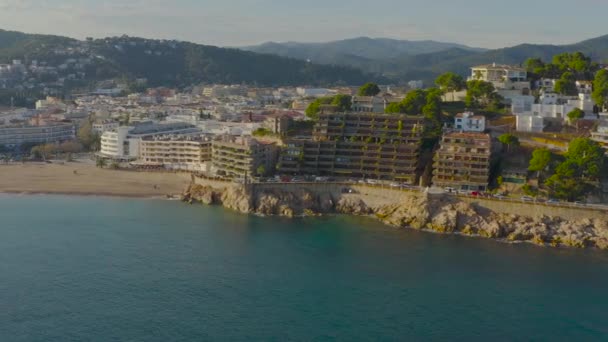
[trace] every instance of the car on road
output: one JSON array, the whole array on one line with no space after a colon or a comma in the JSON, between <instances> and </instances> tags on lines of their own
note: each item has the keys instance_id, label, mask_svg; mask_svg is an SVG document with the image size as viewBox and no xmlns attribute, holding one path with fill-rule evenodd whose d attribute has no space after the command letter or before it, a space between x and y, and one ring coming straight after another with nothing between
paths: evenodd
<instances>
[{"instance_id":1,"label":"car on road","mask_svg":"<svg viewBox=\"0 0 608 342\"><path fill-rule=\"evenodd\" d=\"M402 187L402 184L398 183L391 183L390 186L391 187L395 188L399 188Z\"/></svg>"},{"instance_id":2,"label":"car on road","mask_svg":"<svg viewBox=\"0 0 608 342\"><path fill-rule=\"evenodd\" d=\"M585 203L581 201L575 201L574 204L578 206L586 206L586 203Z\"/></svg>"},{"instance_id":3,"label":"car on road","mask_svg":"<svg viewBox=\"0 0 608 342\"><path fill-rule=\"evenodd\" d=\"M559 200L555 199L550 199L548 200L547 200L546 204L558 204L560 203Z\"/></svg>"},{"instance_id":4,"label":"car on road","mask_svg":"<svg viewBox=\"0 0 608 342\"><path fill-rule=\"evenodd\" d=\"M522 201L527 202L533 202L534 200L535 199L529 196L522 196L521 199Z\"/></svg>"}]
</instances>

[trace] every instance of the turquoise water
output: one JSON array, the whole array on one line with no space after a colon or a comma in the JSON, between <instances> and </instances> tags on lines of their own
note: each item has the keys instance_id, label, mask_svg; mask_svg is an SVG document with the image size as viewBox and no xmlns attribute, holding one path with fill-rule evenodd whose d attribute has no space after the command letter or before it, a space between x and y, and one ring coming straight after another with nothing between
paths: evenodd
<instances>
[{"instance_id":1,"label":"turquoise water","mask_svg":"<svg viewBox=\"0 0 608 342\"><path fill-rule=\"evenodd\" d=\"M162 201L50 196L0 196L0 341L221 341L260 340L264 341L455 340L608 340L608 253L590 251L554 250L522 245L507 245L490 241L395 230L370 221L343 217L293 221L236 215L223 210Z\"/></svg>"}]
</instances>

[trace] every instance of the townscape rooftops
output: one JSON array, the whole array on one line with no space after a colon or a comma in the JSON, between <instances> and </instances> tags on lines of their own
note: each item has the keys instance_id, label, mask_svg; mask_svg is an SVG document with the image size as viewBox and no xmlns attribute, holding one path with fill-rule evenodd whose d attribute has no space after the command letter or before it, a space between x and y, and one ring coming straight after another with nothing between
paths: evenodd
<instances>
[{"instance_id":1,"label":"townscape rooftops","mask_svg":"<svg viewBox=\"0 0 608 342\"><path fill-rule=\"evenodd\" d=\"M190 124L178 122L173 123L153 124L147 123L136 126L131 130L130 134L136 135L141 134L149 134L157 132L161 132L181 129L196 128L196 127Z\"/></svg>"},{"instance_id":2,"label":"townscape rooftops","mask_svg":"<svg viewBox=\"0 0 608 342\"><path fill-rule=\"evenodd\" d=\"M485 133L469 132L449 132L451 133L446 133L445 132L444 137L455 138L459 138L478 139L491 139L491 138L490 134Z\"/></svg>"},{"instance_id":3,"label":"townscape rooftops","mask_svg":"<svg viewBox=\"0 0 608 342\"><path fill-rule=\"evenodd\" d=\"M498 64L494 63L492 64L485 64L472 67L471 69L475 70L478 69L499 70L520 71L526 71L526 69L522 67L518 66L509 65L503 64Z\"/></svg>"}]
</instances>

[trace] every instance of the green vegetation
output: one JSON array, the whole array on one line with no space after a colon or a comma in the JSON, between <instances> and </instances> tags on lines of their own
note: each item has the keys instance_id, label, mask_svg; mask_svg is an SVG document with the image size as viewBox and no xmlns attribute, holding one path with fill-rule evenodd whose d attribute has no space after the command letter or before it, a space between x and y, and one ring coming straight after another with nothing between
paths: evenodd
<instances>
[{"instance_id":1,"label":"green vegetation","mask_svg":"<svg viewBox=\"0 0 608 342\"><path fill-rule=\"evenodd\" d=\"M324 97L317 99L310 104L306 110L306 116L312 120L318 120L318 115L321 111L321 107L325 105L334 106L336 110L342 112L349 111L352 106L352 98L347 95L338 94L338 95L330 97Z\"/></svg>"},{"instance_id":2,"label":"green vegetation","mask_svg":"<svg viewBox=\"0 0 608 342\"><path fill-rule=\"evenodd\" d=\"M101 137L97 134L92 131L92 124L91 120L86 120L80 127L77 133L77 137L79 141L87 151L98 151L100 147Z\"/></svg>"},{"instance_id":3,"label":"green vegetation","mask_svg":"<svg viewBox=\"0 0 608 342\"><path fill-rule=\"evenodd\" d=\"M260 165L256 170L256 174L259 176L265 176L267 172L266 167L264 165Z\"/></svg>"},{"instance_id":4,"label":"green vegetation","mask_svg":"<svg viewBox=\"0 0 608 342\"><path fill-rule=\"evenodd\" d=\"M552 196L564 200L573 201L581 199L595 186L594 182L598 180L604 163L605 156L605 152L597 142L587 138L578 138L571 141L569 148L564 160L556 167L554 172L544 183ZM540 156L534 160L534 169L531 160L531 170L536 170L545 164L546 155L541 160ZM543 170L549 170L546 166ZM551 159L555 158L551 155Z\"/></svg>"},{"instance_id":5,"label":"green vegetation","mask_svg":"<svg viewBox=\"0 0 608 342\"><path fill-rule=\"evenodd\" d=\"M378 85L374 83L368 82L359 88L358 92L358 96L375 96L380 93L380 89Z\"/></svg>"},{"instance_id":6,"label":"green vegetation","mask_svg":"<svg viewBox=\"0 0 608 342\"><path fill-rule=\"evenodd\" d=\"M465 100L466 105L471 108L488 108L493 109L497 108L500 103L501 99L500 95L497 94L495 89L492 83L479 80L472 80L467 82L467 94Z\"/></svg>"},{"instance_id":7,"label":"green vegetation","mask_svg":"<svg viewBox=\"0 0 608 342\"><path fill-rule=\"evenodd\" d=\"M507 146L507 152L511 153L511 148L514 147L518 147L520 144L519 139L515 136L512 134L509 133L499 136L498 140L503 144Z\"/></svg>"},{"instance_id":8,"label":"green vegetation","mask_svg":"<svg viewBox=\"0 0 608 342\"><path fill-rule=\"evenodd\" d=\"M79 53L66 58L88 58L92 55L103 57L92 59L92 64L85 70L88 81L102 80L112 78L127 79L146 78L151 86L183 87L200 83L216 83L223 84L244 83L269 86L310 84L315 85L361 84L371 78L363 72L350 67L342 66L318 65L302 61L270 55L265 55L233 49L215 47L184 42L152 40L125 36L93 40L88 43L91 54ZM51 65L57 65L65 62L65 55L55 53L55 49L75 46L78 42L74 39L44 35L34 35L0 30L0 63L6 63L13 59L37 60L47 62Z\"/></svg>"},{"instance_id":9,"label":"green vegetation","mask_svg":"<svg viewBox=\"0 0 608 342\"><path fill-rule=\"evenodd\" d=\"M577 122L580 119L584 118L585 114L581 109L577 108L575 108L567 114L567 116L571 124L573 124Z\"/></svg>"},{"instance_id":10,"label":"green vegetation","mask_svg":"<svg viewBox=\"0 0 608 342\"><path fill-rule=\"evenodd\" d=\"M448 72L441 75L435 80L435 84L440 87L440 88L444 93L451 92L452 94L452 100L454 100L454 93L462 90L466 88L466 83L462 76L456 74L452 72Z\"/></svg>"},{"instance_id":11,"label":"green vegetation","mask_svg":"<svg viewBox=\"0 0 608 342\"><path fill-rule=\"evenodd\" d=\"M252 135L256 137L262 137L271 136L275 134L270 130L266 128L261 127L252 132Z\"/></svg>"},{"instance_id":12,"label":"green vegetation","mask_svg":"<svg viewBox=\"0 0 608 342\"><path fill-rule=\"evenodd\" d=\"M528 170L533 172L537 172L539 177L544 173L548 171L551 163L554 159L553 155L549 149L545 148L540 148L533 151Z\"/></svg>"},{"instance_id":13,"label":"green vegetation","mask_svg":"<svg viewBox=\"0 0 608 342\"><path fill-rule=\"evenodd\" d=\"M608 70L602 68L596 75L593 83L593 87L592 98L600 107L607 108L608 106Z\"/></svg>"},{"instance_id":14,"label":"green vegetation","mask_svg":"<svg viewBox=\"0 0 608 342\"><path fill-rule=\"evenodd\" d=\"M586 56L581 52L570 53L566 52L553 56L551 64L543 62L541 58L530 58L524 63L532 79L536 79L545 78L560 79L556 85L556 92L567 95L572 94L575 79L576 80L591 80L598 69L597 63L593 63L590 58Z\"/></svg>"},{"instance_id":15,"label":"green vegetation","mask_svg":"<svg viewBox=\"0 0 608 342\"><path fill-rule=\"evenodd\" d=\"M71 159L71 154L76 153L82 152L84 150L83 146L78 142L74 141L70 141L59 144L48 144L33 146L30 151L31 156L35 159L40 160L46 160L54 156L61 155L68 155Z\"/></svg>"},{"instance_id":16,"label":"green vegetation","mask_svg":"<svg viewBox=\"0 0 608 342\"><path fill-rule=\"evenodd\" d=\"M563 95L572 96L578 94L578 90L576 86L576 80L574 76L571 72L564 72L561 76L556 82L554 88L556 93Z\"/></svg>"}]
</instances>

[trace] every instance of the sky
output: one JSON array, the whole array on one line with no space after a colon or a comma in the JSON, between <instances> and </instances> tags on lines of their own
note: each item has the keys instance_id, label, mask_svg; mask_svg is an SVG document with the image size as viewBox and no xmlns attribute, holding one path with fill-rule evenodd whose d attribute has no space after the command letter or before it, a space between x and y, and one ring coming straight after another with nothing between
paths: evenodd
<instances>
[{"instance_id":1,"label":"sky","mask_svg":"<svg viewBox=\"0 0 608 342\"><path fill-rule=\"evenodd\" d=\"M568 44L608 34L604 17L608 9L608 0L510 0L506 1L486 0L353 0L346 1L316 0L41 0L0 0L0 28L31 33L57 34L76 38L116 36L124 34L148 38L173 39L222 46L244 46L270 41L288 41L319 42L364 36L416 40L433 40L460 43L475 47L496 48L526 43Z\"/></svg>"}]
</instances>

